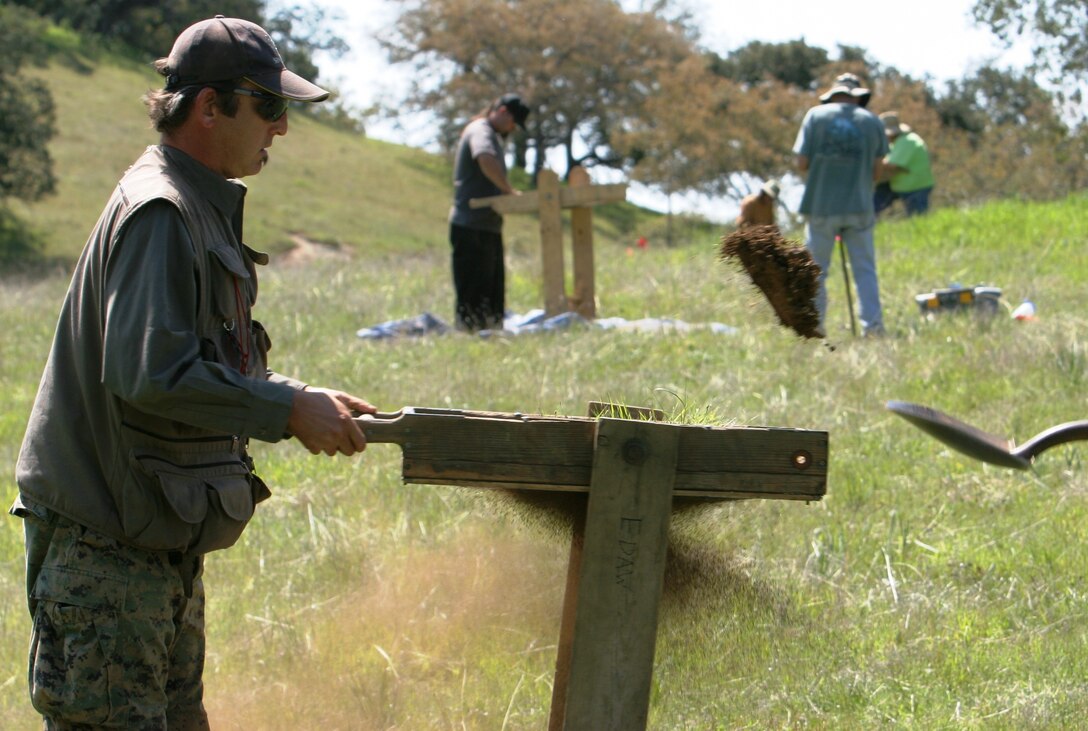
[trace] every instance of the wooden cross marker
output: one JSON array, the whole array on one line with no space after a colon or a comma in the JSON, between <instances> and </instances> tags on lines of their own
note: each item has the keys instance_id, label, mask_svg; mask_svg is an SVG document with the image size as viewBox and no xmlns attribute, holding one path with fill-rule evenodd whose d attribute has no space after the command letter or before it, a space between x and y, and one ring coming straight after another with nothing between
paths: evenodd
<instances>
[{"instance_id":1,"label":"wooden cross marker","mask_svg":"<svg viewBox=\"0 0 1088 731\"><path fill-rule=\"evenodd\" d=\"M627 185L623 184L592 185L585 170L577 166L571 169L568 187L560 187L557 173L545 169L538 175L537 190L514 195L505 195L470 199L471 208L492 207L497 213L539 213L545 314L550 317L572 310L589 319L595 318L595 301L592 226L592 206L626 200ZM572 247L574 294L570 298L566 295L562 209L571 209Z\"/></svg>"},{"instance_id":2,"label":"wooden cross marker","mask_svg":"<svg viewBox=\"0 0 1088 731\"><path fill-rule=\"evenodd\" d=\"M411 408L357 418L369 442L392 442L402 446L404 482L588 493L587 509L574 522L548 729L552 731L638 731L645 729L648 715L656 634L667 552L667 537L674 495L711 500L754 499L820 500L826 491L828 443L827 432L759 427L711 427L644 420L662 415L645 410L590 404L590 418ZM609 413L642 418L611 418Z\"/></svg>"}]
</instances>

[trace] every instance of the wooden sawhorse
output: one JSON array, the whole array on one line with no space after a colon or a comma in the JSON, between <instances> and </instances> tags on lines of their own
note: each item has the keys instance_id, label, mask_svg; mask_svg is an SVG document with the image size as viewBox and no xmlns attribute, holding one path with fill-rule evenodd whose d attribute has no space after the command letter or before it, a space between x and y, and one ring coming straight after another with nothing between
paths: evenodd
<instances>
[{"instance_id":1,"label":"wooden sawhorse","mask_svg":"<svg viewBox=\"0 0 1088 731\"><path fill-rule=\"evenodd\" d=\"M711 500L762 499L819 500L825 495L828 454L827 432L765 427L709 427L624 418L547 416L406 407L398 412L357 418L369 442L399 443L403 451L403 479L409 483L461 485L509 489L589 492L585 519L575 521L565 594L548 731L637 731L646 727L669 523L674 495Z\"/></svg>"}]
</instances>

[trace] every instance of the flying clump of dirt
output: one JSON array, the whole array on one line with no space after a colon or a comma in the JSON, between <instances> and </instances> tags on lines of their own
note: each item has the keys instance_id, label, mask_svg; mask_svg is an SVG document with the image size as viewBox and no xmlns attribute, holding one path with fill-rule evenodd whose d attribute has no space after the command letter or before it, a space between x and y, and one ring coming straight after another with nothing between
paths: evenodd
<instances>
[{"instance_id":1,"label":"flying clump of dirt","mask_svg":"<svg viewBox=\"0 0 1088 731\"><path fill-rule=\"evenodd\" d=\"M823 338L818 310L815 304L820 269L807 249L782 237L777 226L767 225L739 229L722 238L719 251L719 259L737 261L756 287L764 294L782 325L791 329L804 338Z\"/></svg>"}]
</instances>

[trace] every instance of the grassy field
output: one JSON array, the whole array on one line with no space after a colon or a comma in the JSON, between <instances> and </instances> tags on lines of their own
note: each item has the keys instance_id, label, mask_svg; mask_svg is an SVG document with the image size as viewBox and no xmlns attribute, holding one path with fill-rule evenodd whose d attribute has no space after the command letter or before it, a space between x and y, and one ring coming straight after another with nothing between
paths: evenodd
<instances>
[{"instance_id":1,"label":"grassy field","mask_svg":"<svg viewBox=\"0 0 1088 731\"><path fill-rule=\"evenodd\" d=\"M627 252L632 231L661 225L624 207L600 216L597 278L600 316L657 316L737 326L735 336L700 330L658 335L579 329L502 340L459 335L375 342L357 339L357 328L428 311L448 319L452 298L444 230L446 164L429 156L293 122L293 133L273 148L274 166L251 183L251 242L274 251L286 251L289 231L340 244L346 257L268 267L257 312L272 334L276 370L358 393L387 411L410 405L581 415L590 399L659 407L678 422L802 427L830 432L828 496L820 503L738 502L687 515L673 526L673 560L658 638L650 729L1074 728L1088 712L1088 483L1083 446L1067 445L1045 453L1030 473L988 467L951 452L882 408L886 399L918 400L1020 442L1053 424L1085 417L1088 230L1083 197L1047 204L1004 203L879 224L877 246L889 337L862 341L850 336L840 270L830 271L830 343L801 341L775 324L767 306L739 275L715 259L718 231L687 232L682 245ZM529 524L527 515L479 491L401 484L399 448L377 444L355 460L314 457L292 442L254 448L260 471L275 493L235 548L208 557L209 639L206 700L215 728L278 731L309 729L541 729L546 726L567 550L566 536ZM0 277L0 500L11 502L14 461L68 276L60 264L51 272ZM39 727L25 693L26 617L20 524L0 520L0 717L6 730ZM44 253L65 260L83 239L116 176L133 155L133 131L111 145L109 174L85 187L67 181L58 199L18 211L39 230ZM998 316L921 319L912 295L954 282L1001 286L1005 302ZM539 306L539 266L531 219L511 220L509 305L518 312ZM1038 320L1017 323L1007 313L1025 297L1037 303ZM61 175L90 174L72 150ZM74 71L52 69L51 84L76 84ZM138 72L112 67L94 72L130 79ZM381 177L354 165L368 154Z\"/></svg>"}]
</instances>

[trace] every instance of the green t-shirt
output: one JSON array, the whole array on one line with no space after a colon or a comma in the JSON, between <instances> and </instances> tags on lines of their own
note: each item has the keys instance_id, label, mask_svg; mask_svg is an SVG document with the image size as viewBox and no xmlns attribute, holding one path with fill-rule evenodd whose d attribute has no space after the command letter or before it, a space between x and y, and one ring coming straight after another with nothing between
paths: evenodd
<instances>
[{"instance_id":1,"label":"green t-shirt","mask_svg":"<svg viewBox=\"0 0 1088 731\"><path fill-rule=\"evenodd\" d=\"M893 192L906 193L933 187L935 181L932 173L929 154L923 139L913 131L898 136L892 145L889 153L885 159L887 163L906 169L890 179L890 185Z\"/></svg>"}]
</instances>

